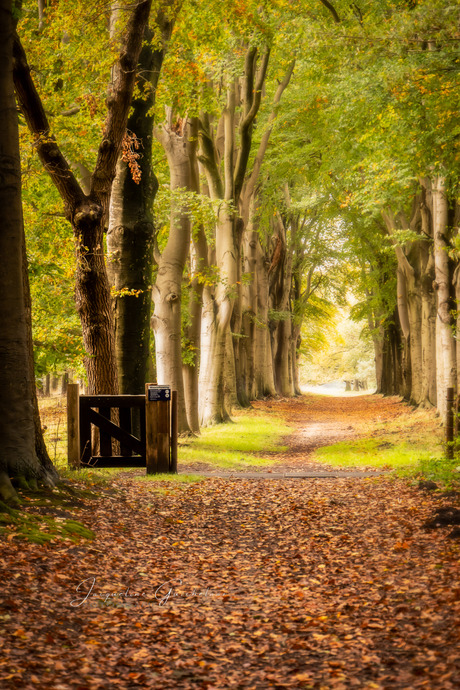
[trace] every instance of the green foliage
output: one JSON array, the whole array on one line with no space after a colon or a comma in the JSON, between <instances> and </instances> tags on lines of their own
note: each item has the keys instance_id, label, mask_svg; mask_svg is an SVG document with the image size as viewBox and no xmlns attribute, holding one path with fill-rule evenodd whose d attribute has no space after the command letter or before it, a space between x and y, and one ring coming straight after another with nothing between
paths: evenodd
<instances>
[{"instance_id":1,"label":"green foliage","mask_svg":"<svg viewBox=\"0 0 460 690\"><path fill-rule=\"evenodd\" d=\"M74 303L74 244L70 226L62 215L62 203L45 172L34 169L36 164L32 165L23 178L23 207L29 268L29 275L32 303L32 319L35 363L37 377L49 372L61 373L67 370L73 370L78 376L83 374L82 359L84 352L81 333L81 327Z\"/></svg>"},{"instance_id":2,"label":"green foliage","mask_svg":"<svg viewBox=\"0 0 460 690\"><path fill-rule=\"evenodd\" d=\"M374 352L371 339L363 328L363 324L355 323L348 318L346 313L336 312L327 322L320 321L320 328L323 322L325 326L320 330L316 341L306 335L306 346L304 350L306 362L302 365L301 372L302 380L309 383L318 384L340 379L345 380L361 379L366 380L371 389L375 382L374 359ZM303 331L307 331L310 323L307 318Z\"/></svg>"},{"instance_id":3,"label":"green foliage","mask_svg":"<svg viewBox=\"0 0 460 690\"><path fill-rule=\"evenodd\" d=\"M158 91L156 107L157 120L162 120L165 106L172 107L174 113L192 116L206 113L212 116L219 115L225 104L225 89L223 85L228 79L239 78L243 72L244 60L247 46L252 45L262 49L271 46L273 53L277 47L286 65L289 60L291 50L286 56L286 47L298 31L295 21L297 3L289 3L284 0L263 0L227 0L217 3L208 3L197 0L190 0L184 3L178 17L172 42L164 63ZM279 76L279 62L276 66L275 78Z\"/></svg>"},{"instance_id":4,"label":"green foliage","mask_svg":"<svg viewBox=\"0 0 460 690\"><path fill-rule=\"evenodd\" d=\"M434 457L429 455L425 457L419 458L417 463L411 468L400 472L401 476L414 478L420 480L429 480L439 482L447 487L451 487L458 488L460 481L460 470L459 459L448 460L444 457Z\"/></svg>"}]
</instances>

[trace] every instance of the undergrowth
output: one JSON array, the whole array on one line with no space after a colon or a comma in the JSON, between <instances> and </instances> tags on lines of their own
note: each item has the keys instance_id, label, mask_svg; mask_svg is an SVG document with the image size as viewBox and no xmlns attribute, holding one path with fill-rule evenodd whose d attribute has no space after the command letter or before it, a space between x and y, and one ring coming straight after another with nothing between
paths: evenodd
<instances>
[{"instance_id":1,"label":"undergrowth","mask_svg":"<svg viewBox=\"0 0 460 690\"><path fill-rule=\"evenodd\" d=\"M147 475L139 475L134 478L141 481L155 482L182 483L186 484L201 481L205 478L198 474L179 474L159 473L161 474Z\"/></svg>"},{"instance_id":2,"label":"undergrowth","mask_svg":"<svg viewBox=\"0 0 460 690\"><path fill-rule=\"evenodd\" d=\"M401 476L421 480L430 480L443 485L448 488L460 488L460 458L448 459L444 457L431 457L420 459L414 467L402 469L398 474Z\"/></svg>"}]
</instances>

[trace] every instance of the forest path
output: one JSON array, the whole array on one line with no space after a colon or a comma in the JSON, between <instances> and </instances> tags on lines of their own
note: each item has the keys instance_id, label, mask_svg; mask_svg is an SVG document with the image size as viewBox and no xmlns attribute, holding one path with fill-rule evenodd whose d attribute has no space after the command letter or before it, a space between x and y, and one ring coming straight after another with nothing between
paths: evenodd
<instances>
[{"instance_id":1,"label":"forest path","mask_svg":"<svg viewBox=\"0 0 460 690\"><path fill-rule=\"evenodd\" d=\"M414 410L398 397L387 397L369 394L363 395L333 396L306 394L296 398L282 398L253 401L251 406L257 411L281 417L293 427L293 433L284 439L284 444L289 447L283 454L274 454L274 464L263 467L247 466L237 471L227 471L199 462L189 464L179 463L179 473L197 472L208 477L257 478L310 477L345 477L374 476L381 471L371 467L362 469L351 468L340 469L312 459L312 455L316 449L343 441L359 438L369 434L377 438L384 429L378 427L386 422L409 417Z\"/></svg>"},{"instance_id":2,"label":"forest path","mask_svg":"<svg viewBox=\"0 0 460 690\"><path fill-rule=\"evenodd\" d=\"M404 481L383 476L365 478L254 480L246 476L237 481L216 477L191 483L162 481L126 474L113 477L90 498L87 492L63 505L36 506L30 497L23 509L78 520L96 532L94 541L54 540L43 546L18 540L14 525L0 547L0 688L7 690L106 690L111 688L165 690L330 690L399 690L408 689L453 690L460 687L458 644L460 614L458 541L449 537L451 527L428 529L423 523L452 496L420 490ZM318 409L306 420L304 408L285 402L292 419L300 415L297 439L301 449L313 444L308 424L329 423L330 400L318 421ZM350 402L354 411L347 419L359 432L365 404L378 417L399 409L397 401L361 398Z\"/></svg>"}]
</instances>

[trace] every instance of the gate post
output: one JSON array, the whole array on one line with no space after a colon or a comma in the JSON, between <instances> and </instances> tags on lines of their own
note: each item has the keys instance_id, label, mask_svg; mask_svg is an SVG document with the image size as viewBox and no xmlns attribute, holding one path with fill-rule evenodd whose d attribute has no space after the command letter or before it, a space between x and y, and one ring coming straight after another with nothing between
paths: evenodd
<instances>
[{"instance_id":1,"label":"gate post","mask_svg":"<svg viewBox=\"0 0 460 690\"><path fill-rule=\"evenodd\" d=\"M166 473L170 472L170 404L171 392L169 386L160 386L153 384L146 384L145 389L146 398L145 407L146 433L146 474Z\"/></svg>"},{"instance_id":2,"label":"gate post","mask_svg":"<svg viewBox=\"0 0 460 690\"><path fill-rule=\"evenodd\" d=\"M67 384L67 424L68 446L68 467L75 469L80 467L80 444L79 421L79 384Z\"/></svg>"}]
</instances>

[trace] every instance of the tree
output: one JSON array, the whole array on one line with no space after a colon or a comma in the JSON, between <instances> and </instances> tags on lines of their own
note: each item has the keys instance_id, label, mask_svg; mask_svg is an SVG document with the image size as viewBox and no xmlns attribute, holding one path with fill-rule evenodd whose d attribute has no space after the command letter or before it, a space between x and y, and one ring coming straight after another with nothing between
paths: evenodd
<instances>
[{"instance_id":1,"label":"tree","mask_svg":"<svg viewBox=\"0 0 460 690\"><path fill-rule=\"evenodd\" d=\"M168 0L161 4L152 27L147 27L139 59L136 89L123 146L123 153L117 164L116 176L112 186L107 243L109 281L113 289L113 299L115 334L115 346L120 392L134 394L143 393L148 371L149 357L153 244L154 236L153 205L158 185L152 165L152 145L155 97L162 64L179 7L175 0Z\"/></svg>"},{"instance_id":2,"label":"tree","mask_svg":"<svg viewBox=\"0 0 460 690\"><path fill-rule=\"evenodd\" d=\"M64 202L66 216L72 226L76 244L77 265L76 272L76 304L82 325L83 339L86 352L86 366L89 391L95 393L116 393L118 389L110 292L104 257L104 231L107 223L111 187L126 128L130 104L135 82L136 68L152 0L139 1L130 12L122 40L119 61L120 67L110 87L107 108L107 117L88 194L78 183L52 132L47 116L31 77L31 73L20 39L16 34L14 45L14 76L17 99L35 141L36 150L45 168L50 175Z\"/></svg>"},{"instance_id":3,"label":"tree","mask_svg":"<svg viewBox=\"0 0 460 690\"><path fill-rule=\"evenodd\" d=\"M36 439L34 416L34 386L33 369L30 365L30 349L31 335L26 310L24 231L21 202L21 177L17 113L14 96L13 67L13 50L14 20L11 0L0 0L0 100L2 111L0 134L0 214L0 250L3 256L8 258L8 263L0 276L0 289L2 296L0 303L0 437L1 441L0 466L0 496L5 500L14 500L15 492L11 482L11 477L22 485L33 484L39 481L52 485L57 475L43 457L40 463L35 446Z\"/></svg>"},{"instance_id":4,"label":"tree","mask_svg":"<svg viewBox=\"0 0 460 690\"><path fill-rule=\"evenodd\" d=\"M306 86L287 120L295 130L309 133L291 161L303 156L306 176L315 188L329 191L342 210L343 218L350 211L363 221L349 225L352 236L365 223L369 233L380 224L378 218L383 216L397 262L398 287L391 300L383 297L384 281L375 282L368 294L370 318L382 380L417 404L436 404L444 416L446 387L455 380L453 292L460 272L454 272L458 259L456 240L458 157L458 132L453 113L458 112L456 40L452 11L458 16L459 7L439 2L395 3L364 3L360 10L340 0L323 4L335 21L320 33L314 20L309 25L315 48L315 57L306 51L297 68ZM388 269L375 263L376 253L372 250L363 253L365 272L371 266L383 277ZM382 367L384 349L387 365L402 373L392 380ZM378 231L383 251L389 245ZM384 309L379 316L373 309L378 303ZM391 303L398 304L398 314L394 312Z\"/></svg>"},{"instance_id":5,"label":"tree","mask_svg":"<svg viewBox=\"0 0 460 690\"><path fill-rule=\"evenodd\" d=\"M190 431L185 404L182 357L182 322L181 303L183 274L190 248L191 230L191 220L186 201L182 204L172 203L170 218L170 227L167 241L161 253L157 249L156 258L158 269L153 291L154 312L152 319L152 326L155 336L155 346L158 383L170 384L177 392L178 400L178 428L181 433ZM174 120L172 110L170 108L168 120L156 128L156 136L162 145L167 157L170 171L170 188L173 193L178 190L195 191L196 177L194 173L196 144L192 141L192 131L193 123L186 119L178 118Z\"/></svg>"}]
</instances>

